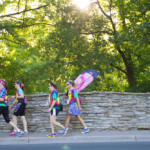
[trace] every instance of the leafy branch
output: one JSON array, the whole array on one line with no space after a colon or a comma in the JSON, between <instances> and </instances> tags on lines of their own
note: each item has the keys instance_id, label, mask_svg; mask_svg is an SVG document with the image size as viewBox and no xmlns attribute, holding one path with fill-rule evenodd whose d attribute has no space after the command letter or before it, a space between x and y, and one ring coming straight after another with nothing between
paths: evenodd
<instances>
[{"instance_id":1,"label":"leafy branch","mask_svg":"<svg viewBox=\"0 0 150 150\"><path fill-rule=\"evenodd\" d=\"M110 66L111 66L117 69L118 70L119 70L127 75L127 72L120 68L121 67L116 66L111 63Z\"/></svg>"},{"instance_id":2,"label":"leafy branch","mask_svg":"<svg viewBox=\"0 0 150 150\"><path fill-rule=\"evenodd\" d=\"M18 12L10 14L0 16L0 18L9 17L13 16L14 15L22 14L22 13L31 11L43 8L48 6L49 5L44 5L36 8L25 10Z\"/></svg>"}]
</instances>

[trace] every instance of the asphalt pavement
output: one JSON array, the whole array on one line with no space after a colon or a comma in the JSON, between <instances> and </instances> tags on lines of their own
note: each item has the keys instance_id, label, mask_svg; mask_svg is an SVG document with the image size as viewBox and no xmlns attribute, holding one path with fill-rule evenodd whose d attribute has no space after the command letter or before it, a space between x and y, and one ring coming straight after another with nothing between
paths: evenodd
<instances>
[{"instance_id":1,"label":"asphalt pavement","mask_svg":"<svg viewBox=\"0 0 150 150\"><path fill-rule=\"evenodd\" d=\"M10 150L8 149L15 150L47 150L51 150L49 149L56 150L150 150L150 142L112 142L106 143L107 142L103 143L72 143L64 144L60 143L46 144L38 144L14 145L0 145L0 150Z\"/></svg>"}]
</instances>

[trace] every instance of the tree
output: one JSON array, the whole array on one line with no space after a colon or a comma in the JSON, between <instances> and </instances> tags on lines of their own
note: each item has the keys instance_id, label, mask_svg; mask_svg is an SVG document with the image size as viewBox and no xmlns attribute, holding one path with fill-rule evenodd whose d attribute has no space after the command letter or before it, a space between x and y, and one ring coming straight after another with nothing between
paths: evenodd
<instances>
[{"instance_id":1,"label":"tree","mask_svg":"<svg viewBox=\"0 0 150 150\"><path fill-rule=\"evenodd\" d=\"M47 84L54 79L59 86L59 91L64 91L66 81L69 79L74 79L82 72L87 69L94 69L100 72L101 76L85 90L114 91L133 91L134 87L138 91L149 91L149 81L150 69L149 34L150 29L149 20L149 4L147 0L129 0L109 0L105 1L101 0L93 0L88 9L84 10L79 9L76 5L72 5L71 0L60 0L62 1L53 0L31 1L25 0L19 1L15 0L13 1L4 1L0 7L0 38L1 42L0 49L0 62L1 78L5 78L9 85L9 93L13 95L14 91L13 81L20 80L25 84L26 93L39 93L48 92ZM8 8L12 10L11 12L7 12ZM129 84L129 88L128 89L127 80Z\"/></svg>"}]
</instances>

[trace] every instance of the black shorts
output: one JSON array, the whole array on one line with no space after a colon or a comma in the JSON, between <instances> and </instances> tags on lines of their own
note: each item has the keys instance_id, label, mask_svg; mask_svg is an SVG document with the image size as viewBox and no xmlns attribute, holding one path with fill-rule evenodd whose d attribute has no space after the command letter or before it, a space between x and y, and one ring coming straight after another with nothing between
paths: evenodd
<instances>
[{"instance_id":1,"label":"black shorts","mask_svg":"<svg viewBox=\"0 0 150 150\"><path fill-rule=\"evenodd\" d=\"M0 106L0 116L2 114L7 124L8 123L10 122L9 116L9 112L8 107L6 107Z\"/></svg>"},{"instance_id":2,"label":"black shorts","mask_svg":"<svg viewBox=\"0 0 150 150\"><path fill-rule=\"evenodd\" d=\"M25 116L25 109L26 105L22 103L20 106L17 106L13 114L13 115L18 116Z\"/></svg>"},{"instance_id":3,"label":"black shorts","mask_svg":"<svg viewBox=\"0 0 150 150\"><path fill-rule=\"evenodd\" d=\"M58 114L60 110L61 109L52 109L51 111L51 115L58 116Z\"/></svg>"}]
</instances>

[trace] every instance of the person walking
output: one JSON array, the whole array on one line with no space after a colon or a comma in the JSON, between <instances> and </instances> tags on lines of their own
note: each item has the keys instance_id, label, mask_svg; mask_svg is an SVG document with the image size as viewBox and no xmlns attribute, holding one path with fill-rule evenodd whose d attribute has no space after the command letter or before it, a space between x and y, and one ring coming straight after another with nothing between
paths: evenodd
<instances>
[{"instance_id":1,"label":"person walking","mask_svg":"<svg viewBox=\"0 0 150 150\"><path fill-rule=\"evenodd\" d=\"M7 93L6 88L7 90L7 84L5 80L4 79L0 79L0 115L2 114L5 120L5 122L12 126L16 131L16 136L18 137L24 132L22 131L16 126L14 122L10 121L9 114L9 107L7 101L8 103L7 97Z\"/></svg>"},{"instance_id":2,"label":"person walking","mask_svg":"<svg viewBox=\"0 0 150 150\"><path fill-rule=\"evenodd\" d=\"M56 117L57 117L60 110L59 103L60 105L59 97L57 89L57 84L56 86L55 82L50 82L49 85L49 90L51 91L49 97L49 107L48 111L50 114L50 121L51 129L51 133L48 134L48 137L56 137L55 130L55 126L57 126L61 128L61 129L65 129L65 127L60 123L56 121Z\"/></svg>"},{"instance_id":3,"label":"person walking","mask_svg":"<svg viewBox=\"0 0 150 150\"><path fill-rule=\"evenodd\" d=\"M88 133L89 131L89 130L86 125L84 121L81 117L80 115L82 112L82 108L81 108L78 95L75 89L75 82L71 80L67 81L67 86L68 90L67 94L68 92L69 102L70 106L68 111L67 114L66 118L65 129L60 131L62 132L60 133L63 133L63 135L66 135L68 130L68 128L70 121L71 116L74 115L79 121L83 126L84 127L82 132L80 133Z\"/></svg>"},{"instance_id":4,"label":"person walking","mask_svg":"<svg viewBox=\"0 0 150 150\"><path fill-rule=\"evenodd\" d=\"M16 125L17 127L17 117L20 116L23 123L24 131L22 134L26 135L30 134L29 133L27 129L27 123L25 115L26 103L25 105L24 91L23 93L24 87L24 86L21 81L15 81L15 88L17 89L16 94L16 98L12 105L10 106L9 110L11 110L16 103L16 108L14 112L12 117L13 119L13 121ZM16 131L15 129L9 134L12 135L16 135Z\"/></svg>"}]
</instances>

